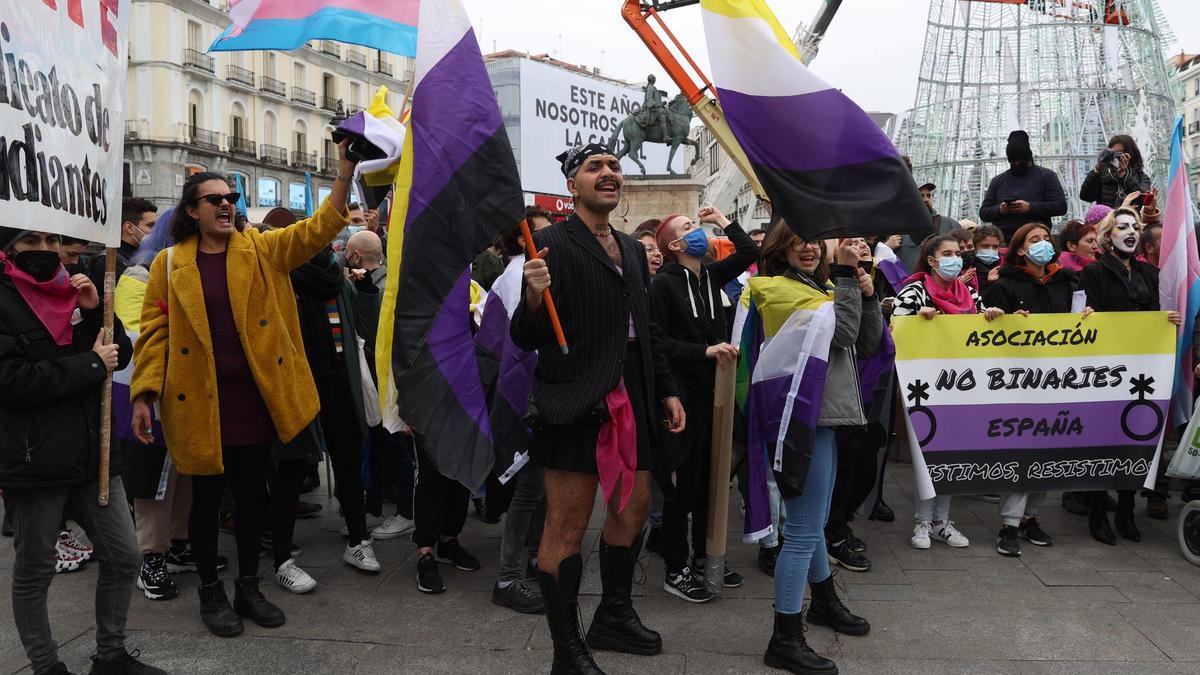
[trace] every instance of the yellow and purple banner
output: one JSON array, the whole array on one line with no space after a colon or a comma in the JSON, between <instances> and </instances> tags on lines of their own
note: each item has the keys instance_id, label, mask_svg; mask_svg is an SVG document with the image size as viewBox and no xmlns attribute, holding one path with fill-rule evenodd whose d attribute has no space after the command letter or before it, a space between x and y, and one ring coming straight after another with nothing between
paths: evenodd
<instances>
[{"instance_id":1,"label":"yellow and purple banner","mask_svg":"<svg viewBox=\"0 0 1200 675\"><path fill-rule=\"evenodd\" d=\"M978 315L895 318L893 322L897 369L919 495L996 493L1051 490L1134 489L1153 482L1175 374L1175 331L1163 312L1096 313L1083 320L1079 314L1003 316L990 323Z\"/></svg>"}]
</instances>

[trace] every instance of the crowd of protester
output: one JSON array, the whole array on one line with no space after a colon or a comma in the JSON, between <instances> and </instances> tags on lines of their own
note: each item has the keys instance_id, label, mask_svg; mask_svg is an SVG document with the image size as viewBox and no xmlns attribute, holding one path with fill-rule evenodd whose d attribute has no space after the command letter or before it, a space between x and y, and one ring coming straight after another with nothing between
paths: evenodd
<instances>
[{"instance_id":1,"label":"crowd of protester","mask_svg":"<svg viewBox=\"0 0 1200 675\"><path fill-rule=\"evenodd\" d=\"M1068 207L1058 176L1035 162L1026 133L1013 132L1006 147L1010 168L991 180L975 222L936 213L932 182L918 187L935 224L930 236L804 241L781 222L747 232L713 207L646 221L627 236L607 225L621 181L620 167L599 148L560 157L577 212L561 224L537 206L526 210L537 248L557 253L527 261L519 229L505 232L472 266L475 324L511 273L521 291L508 305L513 345L542 355L533 384L528 462L502 466L475 492L440 474L419 430L385 430L379 407L373 343L386 276L386 233L377 211L346 203L354 164L343 157L333 192L312 216L286 227L250 226L225 176L204 172L187 178L178 205L162 213L142 198L124 200L111 344L101 334L104 256L84 262L86 243L34 230L0 227L0 427L0 487L4 490L6 536L16 536L12 596L17 628L35 673L66 673L50 631L46 595L52 577L98 564L94 673L160 673L125 649L124 625L135 587L147 601L173 601L179 594L172 575L197 573L200 620L214 636L238 636L247 620L271 628L288 620L262 583L265 575L282 592L305 594L317 588L293 540L297 519L316 515L322 505L301 498L319 486L322 457L331 465L345 544L341 562L367 575L382 570L373 542L409 536L417 552L416 585L425 594L446 592L445 566L473 572L486 566L459 540L473 500L484 522L504 522L492 601L515 612L546 614L555 646L555 672L599 672L589 649L657 654L662 637L642 624L629 597L634 565L644 550L664 559L663 591L691 604L715 598L704 580L715 372L741 357L733 325L743 293L790 311L811 302L830 303L836 322L811 453L803 467L766 471L773 525L759 543L758 568L775 579L774 627L765 663L799 673L835 673L834 663L812 651L805 638L805 621L848 635L866 635L871 625L837 597L834 568L865 574L872 568L867 545L852 528L856 518L895 520L880 490L896 420L892 376L872 392L861 391L854 360L873 357L892 317L1054 313L1158 310L1159 196L1129 135L1114 136L1085 180L1079 198L1094 204L1083 218L1053 227ZM612 502L599 548L603 598L585 638L578 619L579 544L598 482ZM1088 518L1088 531L1099 542L1139 541L1133 491L1063 494L1063 507ZM998 503L997 553L1019 557L1022 543L1051 547L1055 539L1037 520L1044 492L980 496ZM636 455L621 457L615 484L600 453L604 420L572 423L614 385L605 413L629 414ZM971 545L951 518L951 497L916 500L911 547ZM114 434L109 509L96 506L101 384L114 372ZM563 322L578 356L560 356L551 344L538 293L554 277L564 298ZM571 293L583 293L574 305L614 316L615 334L580 335L589 319L572 310ZM733 476L746 489L746 437L739 418ZM1147 496L1149 517L1166 518L1166 480ZM222 529L235 535L235 561L216 554ZM614 364L611 382L584 392L582 382ZM723 587L739 588L745 570L724 569ZM897 259L904 276L887 275L879 262ZM219 573L233 569L232 602ZM77 537L68 520L82 527L90 544ZM593 254L570 260L571 245Z\"/></svg>"}]
</instances>

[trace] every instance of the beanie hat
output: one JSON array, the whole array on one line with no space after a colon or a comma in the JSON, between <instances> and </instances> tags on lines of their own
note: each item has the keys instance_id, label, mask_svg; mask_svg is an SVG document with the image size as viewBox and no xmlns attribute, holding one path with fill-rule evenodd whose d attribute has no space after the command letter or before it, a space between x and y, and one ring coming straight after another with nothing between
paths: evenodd
<instances>
[{"instance_id":1,"label":"beanie hat","mask_svg":"<svg viewBox=\"0 0 1200 675\"><path fill-rule=\"evenodd\" d=\"M1087 225L1096 225L1108 215L1114 209L1102 204L1094 204L1086 211L1083 222Z\"/></svg>"},{"instance_id":2,"label":"beanie hat","mask_svg":"<svg viewBox=\"0 0 1200 675\"><path fill-rule=\"evenodd\" d=\"M0 252L5 251L12 247L15 242L33 231L29 230L5 227L0 227Z\"/></svg>"},{"instance_id":3,"label":"beanie hat","mask_svg":"<svg viewBox=\"0 0 1200 675\"><path fill-rule=\"evenodd\" d=\"M1007 158L1010 162L1014 161L1033 160L1033 155L1030 146L1028 134L1022 130L1017 130L1010 133L1006 148L1006 154Z\"/></svg>"}]
</instances>

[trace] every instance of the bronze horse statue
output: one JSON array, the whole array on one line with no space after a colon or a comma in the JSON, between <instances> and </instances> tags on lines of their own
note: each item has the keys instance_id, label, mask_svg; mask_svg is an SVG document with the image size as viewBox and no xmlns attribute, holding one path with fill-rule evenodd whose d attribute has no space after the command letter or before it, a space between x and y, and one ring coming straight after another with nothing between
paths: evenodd
<instances>
[{"instance_id":1,"label":"bronze horse statue","mask_svg":"<svg viewBox=\"0 0 1200 675\"><path fill-rule=\"evenodd\" d=\"M618 159L628 156L633 160L645 175L647 170L638 157L644 143L662 143L670 146L670 154L667 163L667 169L672 175L676 174L672 167L673 158L680 146L686 144L695 148L696 154L691 163L692 166L699 160L700 148L697 142L688 138L690 122L695 113L683 94L679 94L668 104L663 112L666 118L667 138L662 137L663 133L660 125L652 125L648 128L648 111L643 109L629 116L617 125L607 147ZM624 144L618 143L623 131Z\"/></svg>"}]
</instances>

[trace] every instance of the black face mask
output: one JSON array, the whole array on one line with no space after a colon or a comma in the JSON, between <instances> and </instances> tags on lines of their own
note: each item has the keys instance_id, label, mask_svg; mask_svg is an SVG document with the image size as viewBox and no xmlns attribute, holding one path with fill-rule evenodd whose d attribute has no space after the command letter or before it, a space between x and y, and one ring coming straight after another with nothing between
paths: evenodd
<instances>
[{"instance_id":1,"label":"black face mask","mask_svg":"<svg viewBox=\"0 0 1200 675\"><path fill-rule=\"evenodd\" d=\"M62 263L56 251L36 251L24 251L16 253L12 258L14 263L18 268L27 273L37 281L43 283L52 280Z\"/></svg>"}]
</instances>

